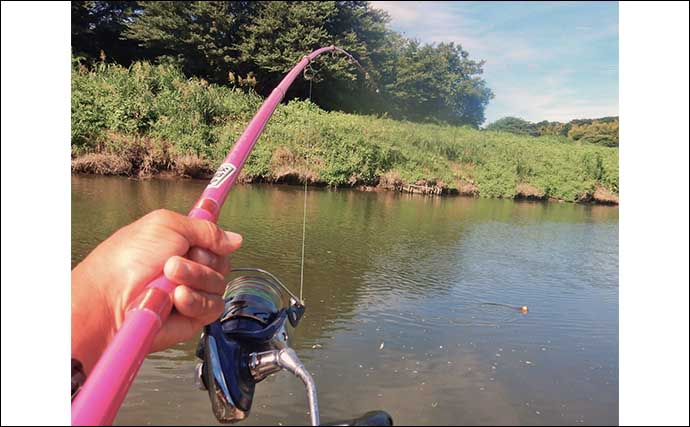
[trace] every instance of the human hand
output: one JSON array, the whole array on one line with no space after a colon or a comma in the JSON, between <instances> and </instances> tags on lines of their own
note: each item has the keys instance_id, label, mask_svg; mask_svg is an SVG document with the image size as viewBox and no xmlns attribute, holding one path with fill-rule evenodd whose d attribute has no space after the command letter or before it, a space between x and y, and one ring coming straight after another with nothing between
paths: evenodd
<instances>
[{"instance_id":1,"label":"human hand","mask_svg":"<svg viewBox=\"0 0 690 427\"><path fill-rule=\"evenodd\" d=\"M178 284L173 297L174 311L165 321L152 346L152 351L158 351L191 338L204 326L221 316L224 306L222 297L225 287L224 275L230 271L228 256L242 245L242 237L238 234L224 231L212 222L194 219L166 210L157 210L120 229L94 249L72 272L72 356L81 361L87 374L91 370L109 342L123 323L127 307L142 291L148 283L163 272L168 279Z\"/></svg>"}]
</instances>

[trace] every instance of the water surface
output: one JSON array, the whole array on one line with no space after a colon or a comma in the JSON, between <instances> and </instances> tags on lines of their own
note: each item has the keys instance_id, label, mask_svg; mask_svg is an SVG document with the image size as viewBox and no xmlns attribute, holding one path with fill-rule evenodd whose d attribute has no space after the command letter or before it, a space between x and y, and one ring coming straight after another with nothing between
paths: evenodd
<instances>
[{"instance_id":1,"label":"water surface","mask_svg":"<svg viewBox=\"0 0 690 427\"><path fill-rule=\"evenodd\" d=\"M349 418L375 408L389 411L398 425L439 424L573 424L596 425L618 423L618 208L554 203L550 204L462 198L428 198L387 193L311 190L308 199L304 298L308 309L291 342L318 383L322 420ZM303 199L300 187L276 186L237 186L231 194L218 223L245 236L244 246L234 257L233 265L259 267L273 272L298 293ZM72 177L72 263L76 264L109 233L160 206L186 213L206 184L200 181L136 180L99 177ZM195 340L148 356L115 422L121 425L162 424L189 425L216 424L206 392L195 390L193 376ZM300 382L282 372L258 384L251 416L243 425L307 424L306 399ZM530 307L526 316L516 310L484 302Z\"/></svg>"}]
</instances>

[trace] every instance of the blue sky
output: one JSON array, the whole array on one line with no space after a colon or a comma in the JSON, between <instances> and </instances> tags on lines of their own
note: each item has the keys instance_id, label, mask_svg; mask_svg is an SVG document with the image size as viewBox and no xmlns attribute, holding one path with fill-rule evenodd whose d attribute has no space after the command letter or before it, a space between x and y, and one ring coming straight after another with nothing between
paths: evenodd
<instances>
[{"instance_id":1,"label":"blue sky","mask_svg":"<svg viewBox=\"0 0 690 427\"><path fill-rule=\"evenodd\" d=\"M618 2L398 2L372 1L373 6L387 11L391 17L390 27L395 30L423 42L457 42L470 53L470 58L486 60L484 76L495 96L486 110L486 124L505 116L516 116L532 121L548 120L565 122L577 118L594 118L618 114Z\"/></svg>"}]
</instances>

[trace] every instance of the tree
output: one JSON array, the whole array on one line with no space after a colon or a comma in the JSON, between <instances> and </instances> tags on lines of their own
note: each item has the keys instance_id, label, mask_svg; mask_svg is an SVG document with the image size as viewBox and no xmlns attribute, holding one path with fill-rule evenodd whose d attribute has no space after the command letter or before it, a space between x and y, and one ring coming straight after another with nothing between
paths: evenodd
<instances>
[{"instance_id":1,"label":"tree","mask_svg":"<svg viewBox=\"0 0 690 427\"><path fill-rule=\"evenodd\" d=\"M612 147L617 147L619 143L619 127L618 120L609 120L601 119L573 125L568 133L568 137L576 141L584 142Z\"/></svg>"},{"instance_id":2,"label":"tree","mask_svg":"<svg viewBox=\"0 0 690 427\"><path fill-rule=\"evenodd\" d=\"M126 24L127 30L122 34L126 39L137 41L142 48L146 49L148 56L163 61L178 63L186 74L201 76L216 82L226 83L228 74L237 55L235 46L238 42L238 33L240 28L248 23L254 6L254 2L206 1L146 1L139 3L141 10L136 19Z\"/></svg>"},{"instance_id":3,"label":"tree","mask_svg":"<svg viewBox=\"0 0 690 427\"><path fill-rule=\"evenodd\" d=\"M390 40L398 35L387 28L389 18L385 11L373 8L368 1L337 1L335 5L335 13L326 20L325 27L333 39L333 43L345 49L356 57L359 63L365 68L369 78L365 79L362 71L341 57L325 58L313 66L319 71L314 82L312 93L314 101L324 108L331 110L335 109L361 113L384 112L388 102L374 90L381 85L381 80L385 73L383 64L392 60L394 52L390 47ZM339 60L338 64L333 64L334 59Z\"/></svg>"},{"instance_id":4,"label":"tree","mask_svg":"<svg viewBox=\"0 0 690 427\"><path fill-rule=\"evenodd\" d=\"M513 117L505 117L488 125L485 130L510 132L517 134L536 136L550 135L565 136L571 140L586 143L601 145L611 147L617 147L619 140L619 124L618 117L607 117L596 119L576 119L566 123L544 121L536 123Z\"/></svg>"},{"instance_id":5,"label":"tree","mask_svg":"<svg viewBox=\"0 0 690 427\"><path fill-rule=\"evenodd\" d=\"M311 2L303 1L285 2L261 2L255 10L252 21L241 30L240 41L237 46L239 57L236 63L241 72L253 71L258 77L259 83L257 90L261 93L268 93L289 70L306 54L319 47L335 44L351 53L368 69L376 68L371 59L380 56L384 38L387 31L385 25L388 19L384 12L371 8L367 2L357 1L339 1ZM312 82L319 85L318 94L314 92L314 100L324 107L341 107L348 102L342 97L332 98L330 94L356 91L361 102L364 86L357 82L362 80L362 72L344 56L336 55L330 57L319 57L313 67L317 72ZM290 94L304 96L307 83L299 81L294 84Z\"/></svg>"},{"instance_id":6,"label":"tree","mask_svg":"<svg viewBox=\"0 0 690 427\"><path fill-rule=\"evenodd\" d=\"M393 64L384 71L387 75L383 77L384 96L388 97L396 115L406 119L422 121L436 121L477 126L484 122L484 110L493 94L480 77L484 61L473 61L462 47L453 43L442 43L438 45L422 44L416 41L398 38L394 46L395 52Z\"/></svg>"},{"instance_id":7,"label":"tree","mask_svg":"<svg viewBox=\"0 0 690 427\"><path fill-rule=\"evenodd\" d=\"M486 128L486 130L495 131L501 131L524 135L536 136L540 136L539 130L538 130L536 125L520 118L512 117L504 117L490 124Z\"/></svg>"},{"instance_id":8,"label":"tree","mask_svg":"<svg viewBox=\"0 0 690 427\"><path fill-rule=\"evenodd\" d=\"M127 23L133 20L140 10L138 2L132 1L71 1L71 40L73 55L80 56L92 61L100 58L102 53L111 60L119 63L128 64L139 57L141 53L136 41L122 39L121 36Z\"/></svg>"},{"instance_id":9,"label":"tree","mask_svg":"<svg viewBox=\"0 0 690 427\"><path fill-rule=\"evenodd\" d=\"M421 121L431 121L478 126L484 121L484 111L493 94L481 77L484 62L472 60L462 46L451 43L430 45L407 39L387 28L389 17L384 11L374 8L368 1L280 2L219 1L107 2L96 1L72 3L73 24L72 33L74 51L86 51L90 57L98 57L99 49L104 49L117 62L127 66L135 58L178 64L187 75L198 76L216 83L248 85L266 97L283 76L304 55L318 47L335 44L353 54L369 73L368 82L354 64L342 55L322 56L312 64L313 81L297 80L285 98L306 97L310 92L314 102L325 109L370 113L386 113L393 117ZM93 37L97 32L104 37Z\"/></svg>"}]
</instances>

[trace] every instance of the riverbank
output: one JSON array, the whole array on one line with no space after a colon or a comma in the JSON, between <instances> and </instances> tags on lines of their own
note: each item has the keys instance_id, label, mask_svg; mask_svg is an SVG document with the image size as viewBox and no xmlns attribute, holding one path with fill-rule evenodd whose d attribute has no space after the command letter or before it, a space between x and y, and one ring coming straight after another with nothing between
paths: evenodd
<instances>
[{"instance_id":1,"label":"riverbank","mask_svg":"<svg viewBox=\"0 0 690 427\"><path fill-rule=\"evenodd\" d=\"M127 168L119 169L122 165L121 161L106 154L102 155L86 155L72 160L72 173L76 175L89 176L123 176L139 180L157 179L174 180L182 180L191 179L206 180L212 178L213 172L207 169L199 174L180 173L179 170L189 167L183 164L170 170L160 171L154 174L134 176L125 172ZM388 191L426 196L440 196L480 197L476 191L471 191L445 188L436 186L404 184L394 186L381 183L377 185L361 185L341 187L345 189L366 192L377 192ZM603 188L597 188L590 197L574 201L574 203L609 205L619 205L619 200L617 195ZM238 180L239 184L292 185L301 186L305 183L296 179L268 181L264 180L252 180L243 175ZM572 202L529 192L525 194L521 188L513 199L560 203L567 202ZM321 182L311 182L310 185L320 187L327 187L328 184ZM330 186L337 190L338 186Z\"/></svg>"},{"instance_id":2,"label":"riverbank","mask_svg":"<svg viewBox=\"0 0 690 427\"><path fill-rule=\"evenodd\" d=\"M428 194L454 194L477 197L608 203L618 203L618 149L576 142L557 136L532 137L453 126L396 121L385 118L323 111L309 101L294 101L278 107L239 177L242 182L310 183L335 187L354 187ZM202 80L188 79L173 67L138 63L127 69L114 65L99 64L93 70L75 66L72 75L72 172L77 173L147 177L163 174L182 177L204 178L211 175L260 105L261 97L235 89L209 84Z\"/></svg>"}]
</instances>

